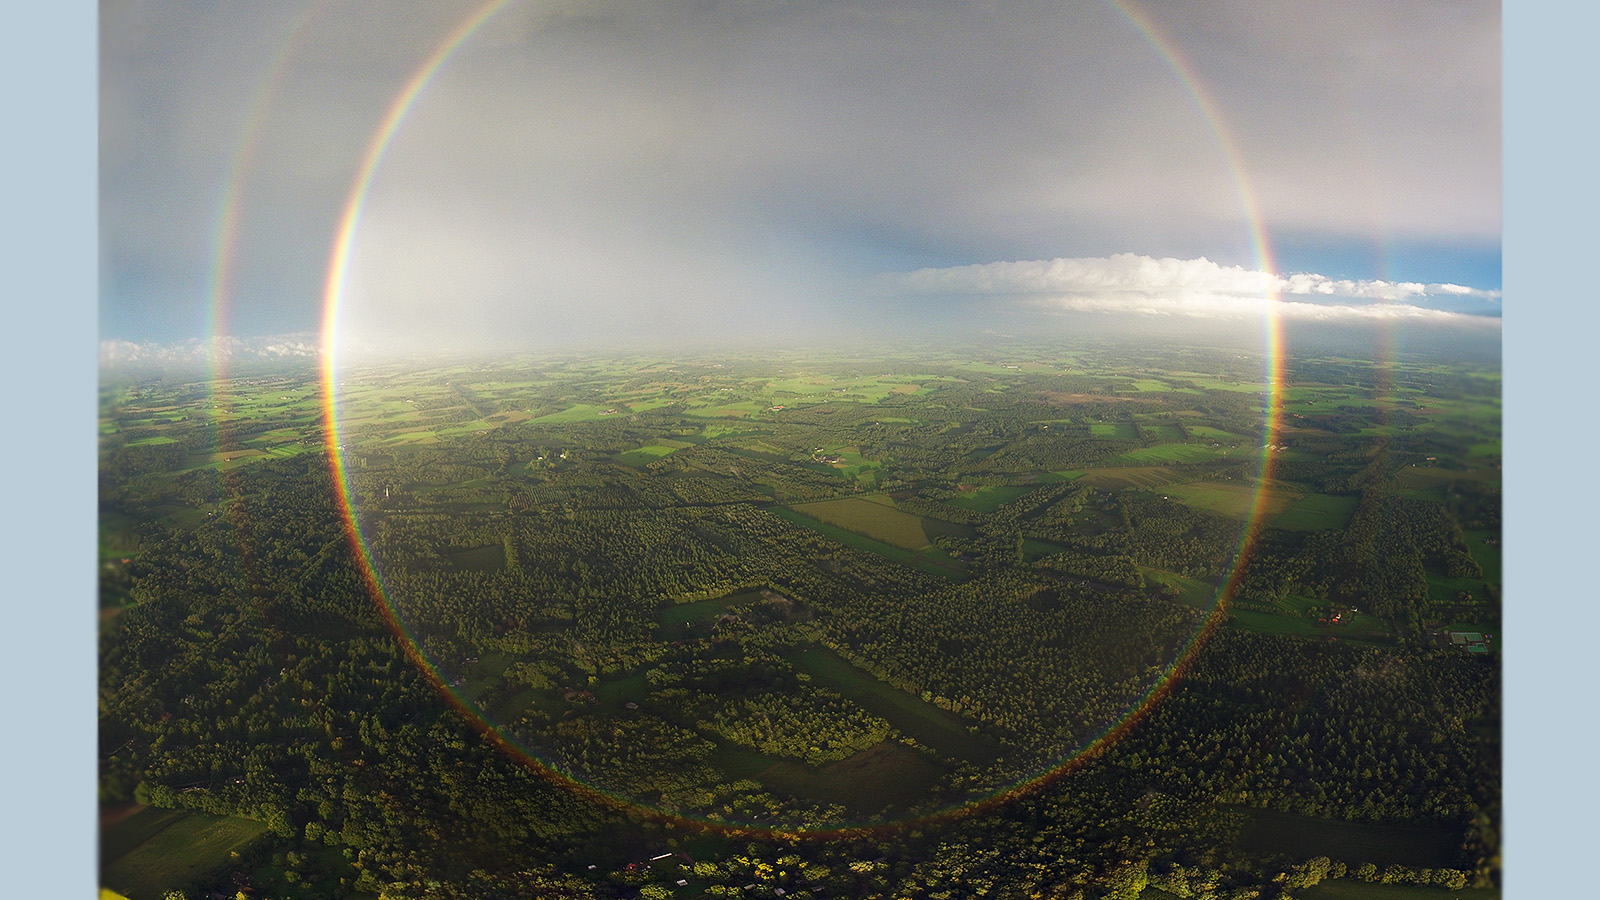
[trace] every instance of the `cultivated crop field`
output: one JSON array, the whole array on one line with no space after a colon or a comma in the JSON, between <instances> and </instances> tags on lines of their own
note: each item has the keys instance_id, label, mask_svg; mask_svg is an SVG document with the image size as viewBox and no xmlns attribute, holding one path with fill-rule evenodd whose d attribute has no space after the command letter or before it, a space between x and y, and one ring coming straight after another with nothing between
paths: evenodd
<instances>
[{"instance_id":1,"label":"cultivated crop field","mask_svg":"<svg viewBox=\"0 0 1600 900\"><path fill-rule=\"evenodd\" d=\"M838 541L841 545L865 551L924 573L959 581L965 576L966 566L931 547L912 550L867 536L851 530L807 516L787 507L775 507L771 510L774 515Z\"/></svg>"},{"instance_id":2,"label":"cultivated crop field","mask_svg":"<svg viewBox=\"0 0 1600 900\"><path fill-rule=\"evenodd\" d=\"M903 512L891 505L864 498L853 498L798 504L791 506L798 512L816 519L875 539L906 550L921 550L931 545L920 517Z\"/></svg>"},{"instance_id":3,"label":"cultivated crop field","mask_svg":"<svg viewBox=\"0 0 1600 900\"><path fill-rule=\"evenodd\" d=\"M1256 486L1248 484L1205 482L1193 482L1165 487L1165 493L1195 508L1234 518L1247 518L1251 513L1258 491ZM1293 492L1276 486L1263 488L1262 513L1267 522L1291 508L1298 498Z\"/></svg>"},{"instance_id":4,"label":"cultivated crop field","mask_svg":"<svg viewBox=\"0 0 1600 900\"><path fill-rule=\"evenodd\" d=\"M1130 488L1140 488L1151 489L1187 480L1187 474L1181 469L1163 466L1128 466L1111 468L1094 468L1086 470L1080 480L1088 485L1105 490L1116 490Z\"/></svg>"}]
</instances>

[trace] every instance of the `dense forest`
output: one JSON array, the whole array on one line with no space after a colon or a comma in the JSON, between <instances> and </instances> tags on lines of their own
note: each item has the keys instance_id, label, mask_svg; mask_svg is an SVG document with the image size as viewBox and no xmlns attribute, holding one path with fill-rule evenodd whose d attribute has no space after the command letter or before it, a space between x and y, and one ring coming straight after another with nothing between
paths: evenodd
<instances>
[{"instance_id":1,"label":"dense forest","mask_svg":"<svg viewBox=\"0 0 1600 900\"><path fill-rule=\"evenodd\" d=\"M316 373L289 371L199 382L172 377L109 382L102 388L100 794L110 822L144 807L258 824L259 837L139 883L130 860L162 872L163 856L107 824L102 882L132 897L804 897L1315 898L1320 881L1493 891L1499 875L1499 371L1437 361L1290 360L1280 422L1266 422L1259 360L1186 349L1019 347L872 358L790 354L694 360L521 358L349 371L336 383L337 430L325 424Z\"/></svg>"}]
</instances>

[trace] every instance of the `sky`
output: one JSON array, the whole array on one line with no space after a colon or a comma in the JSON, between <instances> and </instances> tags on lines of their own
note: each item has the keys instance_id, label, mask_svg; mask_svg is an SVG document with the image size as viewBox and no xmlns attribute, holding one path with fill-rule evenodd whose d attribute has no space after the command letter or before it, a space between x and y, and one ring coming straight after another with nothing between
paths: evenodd
<instances>
[{"instance_id":1,"label":"sky","mask_svg":"<svg viewBox=\"0 0 1600 900\"><path fill-rule=\"evenodd\" d=\"M336 233L360 186L338 319L342 343L371 348L490 344L546 347L827 337L862 331L1120 319L1177 325L1258 320L1268 305L1304 327L1364 322L1492 331L1500 313L1500 16L1498 2L1017 2L503 2L423 83L387 142L376 137L403 90L484 2L360 0L259 4L107 1L100 5L101 339L117 354L222 334L241 346L314 354ZM362 159L381 146L368 183Z\"/></svg>"}]
</instances>

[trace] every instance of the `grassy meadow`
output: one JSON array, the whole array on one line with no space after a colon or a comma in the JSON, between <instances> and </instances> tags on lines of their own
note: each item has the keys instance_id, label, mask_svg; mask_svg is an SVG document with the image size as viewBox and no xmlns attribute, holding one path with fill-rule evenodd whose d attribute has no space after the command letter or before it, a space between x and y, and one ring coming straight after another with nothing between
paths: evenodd
<instances>
[{"instance_id":1,"label":"grassy meadow","mask_svg":"<svg viewBox=\"0 0 1600 900\"><path fill-rule=\"evenodd\" d=\"M932 546L924 527L922 518L899 510L890 505L857 497L790 505L793 510L811 518L851 531L904 550L921 550Z\"/></svg>"},{"instance_id":2,"label":"grassy meadow","mask_svg":"<svg viewBox=\"0 0 1600 900\"><path fill-rule=\"evenodd\" d=\"M148 808L138 811L107 828L102 835L102 884L135 900L159 900L167 891L181 889L230 864L234 857L267 834L267 827L258 821L214 816L192 811Z\"/></svg>"}]
</instances>

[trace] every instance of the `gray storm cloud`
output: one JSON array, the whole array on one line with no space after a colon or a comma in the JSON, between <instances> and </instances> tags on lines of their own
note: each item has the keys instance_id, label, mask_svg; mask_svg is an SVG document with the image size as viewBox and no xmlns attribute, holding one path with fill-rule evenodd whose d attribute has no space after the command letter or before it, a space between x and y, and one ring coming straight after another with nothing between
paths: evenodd
<instances>
[{"instance_id":1,"label":"gray storm cloud","mask_svg":"<svg viewBox=\"0 0 1600 900\"><path fill-rule=\"evenodd\" d=\"M1492 244L1499 234L1497 6L1489 3L1255 5L1218 1L1138 6L1185 58L1222 115L1211 121L1147 35L1110 4L511 3L462 46L416 100L383 160L358 230L346 308L352 333L560 336L709 334L840 325L855 304L876 302L861 282L872 274L1000 260L1106 258L1129 252L1159 258L1249 261L1255 223L1357 244L1383 235ZM407 78L477 3L430 3L399 16L385 3L349 0L293 9L231 4L204 8L127 0L106 5L102 53L104 328L110 338L190 337L206 322L209 259L224 198L238 201L231 322L256 334L314 329L333 231L363 148ZM1237 145L1265 222L1249 222L1242 185L1222 152L1221 127Z\"/></svg>"}]
</instances>

